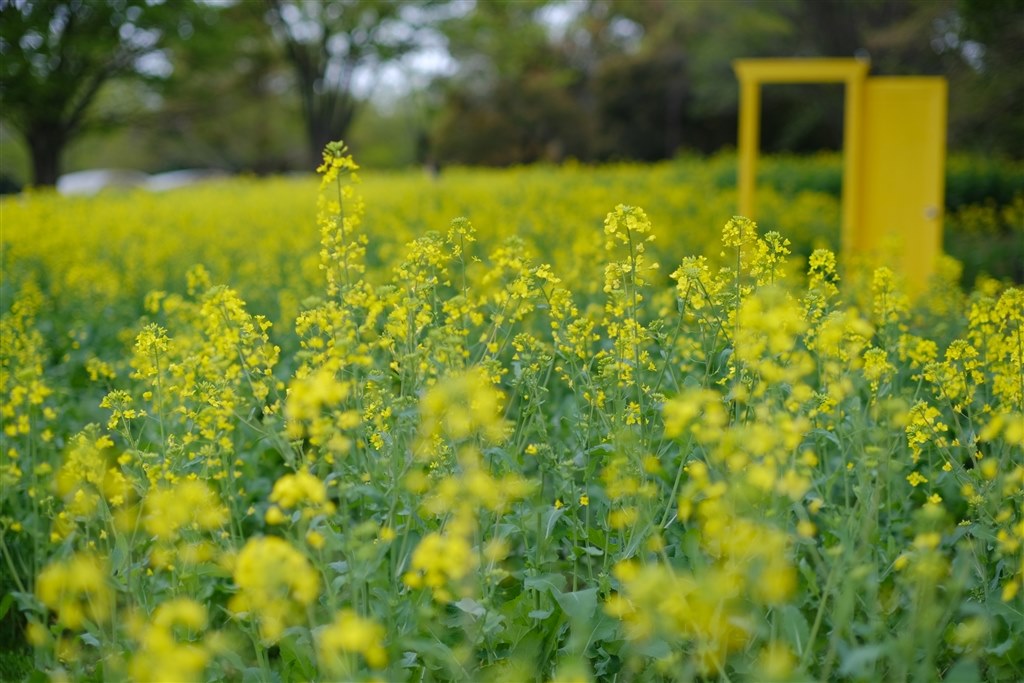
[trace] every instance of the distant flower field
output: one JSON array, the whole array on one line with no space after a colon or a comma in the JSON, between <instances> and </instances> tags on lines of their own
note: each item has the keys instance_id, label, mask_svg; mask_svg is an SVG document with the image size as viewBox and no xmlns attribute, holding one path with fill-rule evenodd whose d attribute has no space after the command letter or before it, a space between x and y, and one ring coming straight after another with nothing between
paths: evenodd
<instances>
[{"instance_id":1,"label":"distant flower field","mask_svg":"<svg viewBox=\"0 0 1024 683\"><path fill-rule=\"evenodd\" d=\"M839 210L833 193L763 189L761 225L731 214L736 200L717 163L689 159L660 165L447 171L436 179L411 173L360 175L344 145L327 148L319 179L229 180L163 194L127 193L75 199L35 193L3 200L0 511L2 678L31 677L34 669L56 680L364 681L1011 681L1024 676L1024 287L985 277L964 292L959 263L947 257L926 294L911 300L892 270L836 262ZM1024 235L1024 195L999 206L964 206L946 221L954 234Z\"/></svg>"}]
</instances>

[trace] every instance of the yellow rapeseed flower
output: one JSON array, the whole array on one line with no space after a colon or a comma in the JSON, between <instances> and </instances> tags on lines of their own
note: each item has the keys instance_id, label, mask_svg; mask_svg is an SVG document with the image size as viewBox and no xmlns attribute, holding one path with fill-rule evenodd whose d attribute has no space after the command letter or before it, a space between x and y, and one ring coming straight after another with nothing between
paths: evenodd
<instances>
[{"instance_id":1,"label":"yellow rapeseed flower","mask_svg":"<svg viewBox=\"0 0 1024 683\"><path fill-rule=\"evenodd\" d=\"M385 646L386 633L384 627L370 619L362 617L352 610L346 609L338 613L332 623L320 632L317 642L317 648L319 660L327 671L335 675L352 676L353 672L346 661L344 655L350 653L360 655L371 668L382 669L387 665L387 654Z\"/></svg>"},{"instance_id":2,"label":"yellow rapeseed flower","mask_svg":"<svg viewBox=\"0 0 1024 683\"><path fill-rule=\"evenodd\" d=\"M229 607L234 613L250 613L258 621L262 638L269 642L276 642L286 627L298 622L303 613L302 609L316 599L319 589L319 577L304 555L284 540L276 537L258 537L249 540L238 555L232 575L240 591L230 600Z\"/></svg>"},{"instance_id":3,"label":"yellow rapeseed flower","mask_svg":"<svg viewBox=\"0 0 1024 683\"><path fill-rule=\"evenodd\" d=\"M41 571L36 581L36 595L45 606L56 613L58 621L69 629L79 629L85 627L87 622L102 623L111 616L114 608L114 594L109 584L107 563L96 556L88 553L78 553L66 560L50 564Z\"/></svg>"}]
</instances>

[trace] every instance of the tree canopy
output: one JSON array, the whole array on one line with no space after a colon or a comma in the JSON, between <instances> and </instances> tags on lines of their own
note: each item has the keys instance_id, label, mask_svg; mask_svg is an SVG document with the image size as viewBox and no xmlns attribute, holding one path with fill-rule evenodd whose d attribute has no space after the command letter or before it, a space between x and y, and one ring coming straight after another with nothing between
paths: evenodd
<instances>
[{"instance_id":1,"label":"tree canopy","mask_svg":"<svg viewBox=\"0 0 1024 683\"><path fill-rule=\"evenodd\" d=\"M513 2L494 0L454 21L446 28L460 68L445 84L446 96L434 133L440 157L464 163L513 163L566 156L595 160L621 158L659 159L687 150L707 152L735 143L738 90L731 63L739 57L868 57L875 75L947 75L952 85L950 120L952 140L962 145L996 148L1018 156L1022 115L1008 102L1020 93L1020 69L1009 66L1024 61L1020 0L1002 3L979 0L803 0L711 2L588 0L577 2ZM809 151L836 146L842 138L842 99L824 86L772 86L763 94L767 148ZM978 111L987 113L987 134L976 130Z\"/></svg>"},{"instance_id":2,"label":"tree canopy","mask_svg":"<svg viewBox=\"0 0 1024 683\"><path fill-rule=\"evenodd\" d=\"M162 170L196 164L267 171L309 166L327 141L344 137L354 141L384 130L389 140L372 142L378 152L390 144L395 160L432 159L447 163L513 164L542 160L662 159L687 150L707 152L735 144L738 89L730 62L738 57L869 57L875 74L944 75L950 80L950 147L1024 156L1024 117L1018 104L1024 95L1024 0L803 0L703 2L664 0L412 0L295 0L158 2L154 0L0 0L0 90L2 123L20 132L30 153L37 185L56 181L64 148L87 133L128 122L134 138L125 148L158 159ZM842 97L825 86L771 86L763 94L764 145L767 150L809 151L838 146L842 127ZM404 95L382 105L373 98L390 65L405 68ZM409 66L416 59L449 64L425 86L426 73Z\"/></svg>"},{"instance_id":3,"label":"tree canopy","mask_svg":"<svg viewBox=\"0 0 1024 683\"><path fill-rule=\"evenodd\" d=\"M317 160L326 143L344 136L354 119L360 99L354 91L354 79L360 67L377 65L399 58L419 45L417 30L430 16L423 12L436 2L425 0L398 3L390 0L266 0L268 8L266 17L275 35L281 42L295 75L294 87L300 101L306 130L308 150L312 159Z\"/></svg>"},{"instance_id":4,"label":"tree canopy","mask_svg":"<svg viewBox=\"0 0 1024 683\"><path fill-rule=\"evenodd\" d=\"M92 106L102 88L113 79L129 74L141 77L160 77L164 59L160 48L167 34L180 30L188 23L188 12L191 8L180 2L174 7L137 0L110 0L103 2L88 0L0 0L3 20L0 24L0 98L3 102L4 118L23 134L31 153L35 183L43 185L55 183L60 171L60 157L66 144L91 124L102 121L102 117L90 119Z\"/></svg>"}]
</instances>

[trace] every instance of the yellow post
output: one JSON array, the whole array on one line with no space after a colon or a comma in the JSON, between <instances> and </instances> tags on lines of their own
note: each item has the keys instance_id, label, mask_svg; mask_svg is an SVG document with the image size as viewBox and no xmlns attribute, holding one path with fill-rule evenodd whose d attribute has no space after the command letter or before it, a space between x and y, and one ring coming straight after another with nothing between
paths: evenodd
<instances>
[{"instance_id":1,"label":"yellow post","mask_svg":"<svg viewBox=\"0 0 1024 683\"><path fill-rule=\"evenodd\" d=\"M739 214L747 217L754 215L754 195L756 179L756 167L759 145L760 87L756 81L741 78L739 126L739 167L738 172Z\"/></svg>"},{"instance_id":2,"label":"yellow post","mask_svg":"<svg viewBox=\"0 0 1024 683\"><path fill-rule=\"evenodd\" d=\"M864 82L867 69L866 64L863 73L858 77L851 78L845 82L843 162L843 176L842 187L840 241L842 253L849 253L863 247L858 243L860 206L863 117Z\"/></svg>"}]
</instances>

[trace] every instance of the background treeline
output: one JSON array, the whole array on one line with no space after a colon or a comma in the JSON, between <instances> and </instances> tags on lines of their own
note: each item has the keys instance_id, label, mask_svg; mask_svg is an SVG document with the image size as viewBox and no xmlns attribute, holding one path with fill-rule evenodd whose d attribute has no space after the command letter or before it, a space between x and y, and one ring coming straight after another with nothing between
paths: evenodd
<instances>
[{"instance_id":1,"label":"background treeline","mask_svg":"<svg viewBox=\"0 0 1024 683\"><path fill-rule=\"evenodd\" d=\"M1024 0L805 0L701 2L666 0L523 0L383 2L379 0L195 2L153 5L143 0L0 0L4 20L0 29L3 173L20 181L48 185L62 171L105 166L157 171L204 166L261 173L308 169L325 141L345 137L365 164L375 166L470 164L506 165L542 161L658 160L687 152L710 152L735 144L737 89L730 61L739 57L861 56L871 60L873 74L940 74L950 79L950 148L1024 158ZM804 152L841 147L843 94L840 85L768 86L763 95L763 150Z\"/></svg>"}]
</instances>

